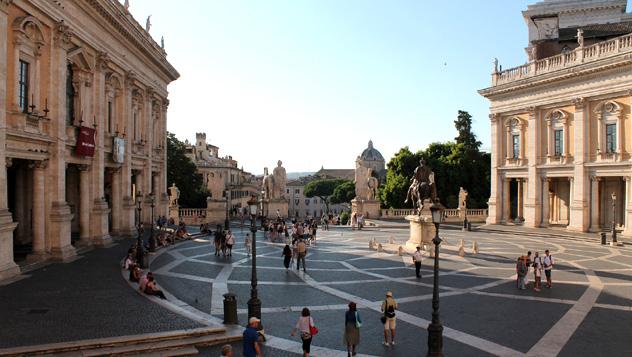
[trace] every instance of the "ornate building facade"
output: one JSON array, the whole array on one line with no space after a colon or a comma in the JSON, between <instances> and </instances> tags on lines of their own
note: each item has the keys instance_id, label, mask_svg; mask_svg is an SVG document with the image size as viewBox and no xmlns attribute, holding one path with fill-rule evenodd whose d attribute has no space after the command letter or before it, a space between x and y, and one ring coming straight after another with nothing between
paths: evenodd
<instances>
[{"instance_id":1,"label":"ornate building facade","mask_svg":"<svg viewBox=\"0 0 632 357\"><path fill-rule=\"evenodd\" d=\"M229 209L233 211L240 208L247 207L247 202L252 195L260 196L261 186L252 174L238 167L238 162L230 156L220 157L218 147L207 143L206 137L206 133L196 133L196 140L194 145L190 144L187 139L185 142L186 148L186 154L196 165L198 173L202 175L203 181L212 199L223 199L226 195L230 196L230 202Z\"/></svg>"},{"instance_id":2,"label":"ornate building facade","mask_svg":"<svg viewBox=\"0 0 632 357\"><path fill-rule=\"evenodd\" d=\"M624 234L632 234L632 118L630 110L632 103L632 16L626 13L626 0L591 1L587 0L545 0L530 6L522 13L529 28L528 64L502 71L495 60L491 87L478 91L491 101L492 182L488 224L522 224L532 227L561 226L573 231L599 231L611 226L613 221Z\"/></svg>"},{"instance_id":3,"label":"ornate building facade","mask_svg":"<svg viewBox=\"0 0 632 357\"><path fill-rule=\"evenodd\" d=\"M167 85L180 75L166 59L166 53L133 18L124 6L114 0L49 1L45 0L0 0L0 135L0 160L6 163L5 169L0 170L0 279L20 273L17 262L28 262L43 259L67 260L73 257L78 246L108 244L111 235L133 235L137 221L149 222L152 208L155 215L167 215L166 151ZM135 217L136 206L142 207L142 217Z\"/></svg>"}]
</instances>

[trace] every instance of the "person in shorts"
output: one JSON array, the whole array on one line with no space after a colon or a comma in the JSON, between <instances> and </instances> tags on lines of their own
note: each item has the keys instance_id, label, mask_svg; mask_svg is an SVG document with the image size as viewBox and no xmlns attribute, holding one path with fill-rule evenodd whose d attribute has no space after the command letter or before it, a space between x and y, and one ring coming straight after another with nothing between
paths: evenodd
<instances>
[{"instance_id":1,"label":"person in shorts","mask_svg":"<svg viewBox=\"0 0 632 357\"><path fill-rule=\"evenodd\" d=\"M397 302L394 300L392 292L388 291L386 294L386 300L382 303L381 310L384 314L385 319L384 326L384 340L383 344L386 346L395 345L396 319L395 309L397 311ZM389 344L389 330L391 336Z\"/></svg>"},{"instance_id":2,"label":"person in shorts","mask_svg":"<svg viewBox=\"0 0 632 357\"><path fill-rule=\"evenodd\" d=\"M551 275L552 269L554 265L554 261L552 256L550 254L549 250L545 250L545 256L543 259L543 265L546 278L546 284L547 288L551 288L552 284Z\"/></svg>"}]
</instances>

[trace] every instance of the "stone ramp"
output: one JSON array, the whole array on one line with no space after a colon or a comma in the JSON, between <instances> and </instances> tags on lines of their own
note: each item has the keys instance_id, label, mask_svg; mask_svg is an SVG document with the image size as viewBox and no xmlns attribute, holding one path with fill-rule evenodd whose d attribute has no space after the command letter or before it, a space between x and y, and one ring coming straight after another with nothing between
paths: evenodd
<instances>
[{"instance_id":1,"label":"stone ramp","mask_svg":"<svg viewBox=\"0 0 632 357\"><path fill-rule=\"evenodd\" d=\"M0 356L67 356L71 357L78 356L188 356L199 354L197 348L216 345L239 340L243 337L238 329L226 329L222 327L214 327L212 328L201 328L154 333L84 340L68 342L0 349Z\"/></svg>"}]
</instances>

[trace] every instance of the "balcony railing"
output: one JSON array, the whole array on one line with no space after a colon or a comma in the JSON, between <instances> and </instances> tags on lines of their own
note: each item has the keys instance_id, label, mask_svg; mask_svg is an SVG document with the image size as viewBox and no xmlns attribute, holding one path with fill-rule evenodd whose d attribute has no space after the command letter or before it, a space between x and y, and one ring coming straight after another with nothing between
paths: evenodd
<instances>
[{"instance_id":1,"label":"balcony railing","mask_svg":"<svg viewBox=\"0 0 632 357\"><path fill-rule=\"evenodd\" d=\"M535 61L516 67L498 72L492 74L492 86L495 86L555 71L584 63L592 62L617 55L623 53L632 53L632 34L628 34L620 37L615 38L584 47L579 47L569 52Z\"/></svg>"}]
</instances>

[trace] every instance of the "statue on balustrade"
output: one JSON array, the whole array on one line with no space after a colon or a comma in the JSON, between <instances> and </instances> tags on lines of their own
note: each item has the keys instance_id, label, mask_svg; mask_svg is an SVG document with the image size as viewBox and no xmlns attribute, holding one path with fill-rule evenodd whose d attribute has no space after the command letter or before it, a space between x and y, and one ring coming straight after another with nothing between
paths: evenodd
<instances>
[{"instance_id":1,"label":"statue on balustrade","mask_svg":"<svg viewBox=\"0 0 632 357\"><path fill-rule=\"evenodd\" d=\"M286 186L287 178L286 169L282 166L282 162L280 159L277 163L277 167L273 169L273 173L274 181L273 179L274 188L272 198L277 199L284 199L286 195Z\"/></svg>"},{"instance_id":2,"label":"statue on balustrade","mask_svg":"<svg viewBox=\"0 0 632 357\"><path fill-rule=\"evenodd\" d=\"M378 190L379 180L375 177L372 176L372 169L368 167L367 172L367 184L368 190L367 199L370 200L376 200Z\"/></svg>"},{"instance_id":3,"label":"statue on balustrade","mask_svg":"<svg viewBox=\"0 0 632 357\"><path fill-rule=\"evenodd\" d=\"M411 183L408 190L405 202L407 204L409 200L413 200L413 206L421 211L423 204L426 199L433 203L437 201L436 186L434 176L434 172L425 164L425 160L422 158L419 163L419 165L414 171L413 177L410 179Z\"/></svg>"},{"instance_id":4,"label":"statue on balustrade","mask_svg":"<svg viewBox=\"0 0 632 357\"><path fill-rule=\"evenodd\" d=\"M169 205L170 207L174 207L178 205L178 200L180 195L180 191L176 186L174 182L170 188L169 186Z\"/></svg>"},{"instance_id":5,"label":"statue on balustrade","mask_svg":"<svg viewBox=\"0 0 632 357\"><path fill-rule=\"evenodd\" d=\"M264 174L262 182L263 199L269 199L273 198L274 189L275 185L274 175L269 175L267 166L264 169Z\"/></svg>"}]
</instances>

